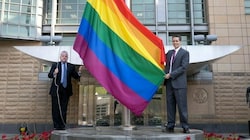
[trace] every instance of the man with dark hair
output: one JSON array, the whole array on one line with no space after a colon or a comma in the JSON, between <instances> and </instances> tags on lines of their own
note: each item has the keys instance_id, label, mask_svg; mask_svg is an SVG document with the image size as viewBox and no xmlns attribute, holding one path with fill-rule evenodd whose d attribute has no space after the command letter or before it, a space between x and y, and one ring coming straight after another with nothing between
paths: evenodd
<instances>
[{"instance_id":1,"label":"man with dark hair","mask_svg":"<svg viewBox=\"0 0 250 140\"><path fill-rule=\"evenodd\" d=\"M175 123L176 115L176 105L177 105L179 113L180 121L184 133L190 133L188 122L187 100L187 80L186 71L189 64L189 52L181 48L181 36L176 35L172 37L172 41L174 49L167 52L166 57L167 60L165 68L166 90L167 112L167 121L166 130L169 132L174 132Z\"/></svg>"}]
</instances>

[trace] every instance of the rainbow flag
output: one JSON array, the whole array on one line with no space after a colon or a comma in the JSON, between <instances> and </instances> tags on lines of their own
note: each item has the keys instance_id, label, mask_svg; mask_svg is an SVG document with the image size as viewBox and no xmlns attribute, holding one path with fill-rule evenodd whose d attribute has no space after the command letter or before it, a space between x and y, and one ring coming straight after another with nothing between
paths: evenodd
<instances>
[{"instance_id":1,"label":"rainbow flag","mask_svg":"<svg viewBox=\"0 0 250 140\"><path fill-rule=\"evenodd\" d=\"M73 47L76 52L78 52L83 61L85 66L90 73L97 79L99 83L121 103L136 115L141 115L144 110L152 98L158 88L164 79L164 66L165 58L164 47L162 41L145 27L136 19L128 8L123 0L88 0L85 9L79 29Z\"/></svg>"}]
</instances>

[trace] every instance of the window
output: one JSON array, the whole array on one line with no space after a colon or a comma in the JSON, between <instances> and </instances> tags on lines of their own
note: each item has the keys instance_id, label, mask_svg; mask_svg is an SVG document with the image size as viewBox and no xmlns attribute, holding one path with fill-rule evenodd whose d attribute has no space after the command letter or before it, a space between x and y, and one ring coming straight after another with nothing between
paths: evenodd
<instances>
[{"instance_id":1,"label":"window","mask_svg":"<svg viewBox=\"0 0 250 140\"><path fill-rule=\"evenodd\" d=\"M85 5L86 5L86 0L79 0L75 1L69 0L59 0L58 5L58 11L57 16L58 16L57 20L57 24L79 24L82 18L83 13Z\"/></svg>"},{"instance_id":2,"label":"window","mask_svg":"<svg viewBox=\"0 0 250 140\"><path fill-rule=\"evenodd\" d=\"M245 14L250 14L250 0L245 0Z\"/></svg>"},{"instance_id":3,"label":"window","mask_svg":"<svg viewBox=\"0 0 250 140\"><path fill-rule=\"evenodd\" d=\"M2 0L0 0L0 20L1 22L1 17L2 5Z\"/></svg>"},{"instance_id":4,"label":"window","mask_svg":"<svg viewBox=\"0 0 250 140\"><path fill-rule=\"evenodd\" d=\"M169 0L168 3L168 10L169 24L185 24L190 23L190 9L189 0L177 0L179 1L173 0Z\"/></svg>"},{"instance_id":5,"label":"window","mask_svg":"<svg viewBox=\"0 0 250 140\"><path fill-rule=\"evenodd\" d=\"M205 11L206 11L205 4L205 0L193 0L193 8L194 12L193 10L194 16L194 23L197 24L202 23L206 23L206 19L205 14L206 16Z\"/></svg>"},{"instance_id":6,"label":"window","mask_svg":"<svg viewBox=\"0 0 250 140\"><path fill-rule=\"evenodd\" d=\"M43 22L45 24L50 24L51 22L52 7L52 0L46 0L44 7L45 11Z\"/></svg>"},{"instance_id":7,"label":"window","mask_svg":"<svg viewBox=\"0 0 250 140\"><path fill-rule=\"evenodd\" d=\"M4 11L1 19L3 19L2 24L3 22L2 29L3 30L0 30L2 36L8 37L19 38L19 37L25 39L29 38L30 39L36 39L41 31L41 26L42 28L41 22L42 14L41 10L42 8L42 0L5 0L3 9L2 9L0 9ZM0 0L1 5L2 5L2 0ZM2 8L2 6L0 6L0 8Z\"/></svg>"},{"instance_id":8,"label":"window","mask_svg":"<svg viewBox=\"0 0 250 140\"><path fill-rule=\"evenodd\" d=\"M155 24L155 1L153 0L132 0L132 5L131 10L137 19L144 24Z\"/></svg>"},{"instance_id":9,"label":"window","mask_svg":"<svg viewBox=\"0 0 250 140\"><path fill-rule=\"evenodd\" d=\"M76 36L76 34L70 34L64 33L66 34L58 34L58 35L63 37L61 42L60 43L61 46L73 46Z\"/></svg>"}]
</instances>

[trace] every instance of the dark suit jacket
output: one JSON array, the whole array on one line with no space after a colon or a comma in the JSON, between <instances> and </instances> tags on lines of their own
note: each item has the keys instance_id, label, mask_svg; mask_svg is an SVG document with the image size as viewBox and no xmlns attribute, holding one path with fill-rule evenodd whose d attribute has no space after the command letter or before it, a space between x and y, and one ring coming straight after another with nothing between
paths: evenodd
<instances>
[{"instance_id":1,"label":"dark suit jacket","mask_svg":"<svg viewBox=\"0 0 250 140\"><path fill-rule=\"evenodd\" d=\"M173 84L171 85L175 88L187 88L187 80L186 71L188 67L189 63L189 52L185 50L182 48L180 48L175 57L172 67L172 72L170 73L171 77L171 78L166 80L166 84ZM167 62L165 68L165 72L166 74L169 73L170 63L171 57L174 52L174 50L171 50L167 52L166 56Z\"/></svg>"},{"instance_id":2,"label":"dark suit jacket","mask_svg":"<svg viewBox=\"0 0 250 140\"><path fill-rule=\"evenodd\" d=\"M50 91L50 95L55 96L56 96L57 90L57 86L55 84L55 79L57 85L61 85L60 80L61 82L61 73L62 71L61 66L61 62L57 62L59 63L53 63L49 73L48 72L48 77L51 78L53 78L51 85ZM66 89L68 94L70 95L68 96L72 96L73 95L72 88L71 77L75 78L73 79L78 79L79 81L80 77L76 71L75 70L75 65L71 64L72 63L67 63L67 85ZM58 73L55 78L53 74L54 70L58 67L59 72Z\"/></svg>"}]
</instances>

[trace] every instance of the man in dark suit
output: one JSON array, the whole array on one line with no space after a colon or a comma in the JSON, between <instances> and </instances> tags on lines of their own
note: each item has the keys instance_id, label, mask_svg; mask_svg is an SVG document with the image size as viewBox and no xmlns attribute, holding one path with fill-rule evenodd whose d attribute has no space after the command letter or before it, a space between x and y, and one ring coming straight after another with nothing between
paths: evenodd
<instances>
[{"instance_id":1,"label":"man in dark suit","mask_svg":"<svg viewBox=\"0 0 250 140\"><path fill-rule=\"evenodd\" d=\"M75 70L75 66L72 64L67 62L68 58L68 54L66 51L62 51L60 55L60 62L54 63L51 68L49 74L48 72L48 77L53 79L51 85L50 92L52 103L52 116L54 128L56 130L65 130L67 112L67 108L70 96L74 95L73 94L72 89L71 77L78 80L80 79L81 69L82 71L82 66L79 67L79 71L77 73Z\"/></svg>"},{"instance_id":2,"label":"man in dark suit","mask_svg":"<svg viewBox=\"0 0 250 140\"><path fill-rule=\"evenodd\" d=\"M189 52L181 48L181 36L177 35L172 37L172 41L174 48L173 50L169 50L166 55L166 60L167 58L165 69L166 89L167 111L167 121L166 130L169 132L174 132L175 123L176 115L176 105L177 105L179 113L180 121L184 133L190 133L188 122L187 100L187 82L186 71L189 64Z\"/></svg>"}]
</instances>

